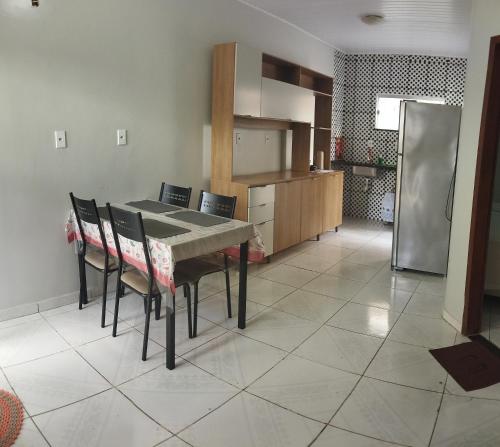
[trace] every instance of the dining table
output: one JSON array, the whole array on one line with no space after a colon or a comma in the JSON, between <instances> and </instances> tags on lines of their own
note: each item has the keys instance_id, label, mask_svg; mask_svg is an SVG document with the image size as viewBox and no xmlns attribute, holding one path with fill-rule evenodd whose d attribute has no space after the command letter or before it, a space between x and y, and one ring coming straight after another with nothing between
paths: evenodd
<instances>
[{"instance_id":1,"label":"dining table","mask_svg":"<svg viewBox=\"0 0 500 447\"><path fill-rule=\"evenodd\" d=\"M265 248L257 228L252 223L210 215L196 211L147 199L112 204L112 206L133 212L140 212L142 216L156 283L161 291L175 295L174 271L177 262L214 253L221 252L239 260L238 328L246 329L247 267L249 262L262 262L265 257ZM70 210L66 225L67 242L76 244L80 277L80 291L82 302L87 303L87 291L84 254L82 250L81 237L74 210ZM166 320L166 368L175 369L175 308L173 298L170 305L167 299ZM124 261L142 272L148 273L142 245L126 239L119 242ZM111 256L118 256L106 206L98 208L108 250ZM81 221L87 244L102 248L98 225Z\"/></svg>"}]
</instances>

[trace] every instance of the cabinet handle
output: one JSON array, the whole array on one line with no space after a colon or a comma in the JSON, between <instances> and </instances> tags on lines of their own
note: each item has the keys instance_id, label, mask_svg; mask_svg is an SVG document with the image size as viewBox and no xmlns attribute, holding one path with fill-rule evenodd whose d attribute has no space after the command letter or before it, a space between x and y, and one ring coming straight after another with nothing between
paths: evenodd
<instances>
[{"instance_id":1,"label":"cabinet handle","mask_svg":"<svg viewBox=\"0 0 500 447\"><path fill-rule=\"evenodd\" d=\"M255 224L255 226L261 226L267 223L272 221L274 219L269 220L264 222L258 223L260 224Z\"/></svg>"}]
</instances>

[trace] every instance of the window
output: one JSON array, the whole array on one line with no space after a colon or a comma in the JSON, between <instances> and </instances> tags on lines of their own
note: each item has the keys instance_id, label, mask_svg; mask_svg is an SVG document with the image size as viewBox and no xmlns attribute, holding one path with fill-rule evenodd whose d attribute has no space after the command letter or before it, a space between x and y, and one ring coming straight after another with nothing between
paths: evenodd
<instances>
[{"instance_id":1,"label":"window","mask_svg":"<svg viewBox=\"0 0 500 447\"><path fill-rule=\"evenodd\" d=\"M382 95L377 95L376 118L375 129L384 130L399 130L400 108L401 101L408 100L425 103L445 104L445 100L441 98L422 97L398 95Z\"/></svg>"}]
</instances>

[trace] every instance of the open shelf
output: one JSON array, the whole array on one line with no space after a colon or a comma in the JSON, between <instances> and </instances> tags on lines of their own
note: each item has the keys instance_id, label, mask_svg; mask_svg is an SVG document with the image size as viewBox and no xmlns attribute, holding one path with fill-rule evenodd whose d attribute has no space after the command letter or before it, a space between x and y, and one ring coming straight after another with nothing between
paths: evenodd
<instances>
[{"instance_id":1,"label":"open shelf","mask_svg":"<svg viewBox=\"0 0 500 447\"><path fill-rule=\"evenodd\" d=\"M332 98L327 96L316 95L315 98L315 127L324 128L331 128L332 124Z\"/></svg>"},{"instance_id":2,"label":"open shelf","mask_svg":"<svg viewBox=\"0 0 500 447\"><path fill-rule=\"evenodd\" d=\"M324 94L332 96L333 86L333 78L316 72L312 70L302 67L300 67L300 81L299 85L305 88Z\"/></svg>"},{"instance_id":3,"label":"open shelf","mask_svg":"<svg viewBox=\"0 0 500 447\"><path fill-rule=\"evenodd\" d=\"M314 91L318 95L329 97L331 102L333 87L333 78L329 76L322 74L288 61L267 54L263 54L262 61L262 76L268 78L299 86Z\"/></svg>"},{"instance_id":4,"label":"open shelf","mask_svg":"<svg viewBox=\"0 0 500 447\"><path fill-rule=\"evenodd\" d=\"M284 82L295 85L299 85L300 79L300 66L276 57L265 54L263 54L262 63L262 76L268 78Z\"/></svg>"}]
</instances>

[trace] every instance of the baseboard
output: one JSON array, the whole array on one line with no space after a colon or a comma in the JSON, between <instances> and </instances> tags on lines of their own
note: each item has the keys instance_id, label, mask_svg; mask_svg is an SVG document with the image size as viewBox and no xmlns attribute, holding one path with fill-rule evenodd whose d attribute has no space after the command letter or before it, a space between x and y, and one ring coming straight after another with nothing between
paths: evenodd
<instances>
[{"instance_id":1,"label":"baseboard","mask_svg":"<svg viewBox=\"0 0 500 447\"><path fill-rule=\"evenodd\" d=\"M79 298L79 291L73 292L56 297L49 298L38 302L25 304L0 310L0 321L4 321L34 314L77 302ZM94 298L101 295L101 291L97 288L89 288L87 292L89 298Z\"/></svg>"},{"instance_id":2,"label":"baseboard","mask_svg":"<svg viewBox=\"0 0 500 447\"><path fill-rule=\"evenodd\" d=\"M445 321L449 323L452 326L460 333L462 332L461 324L447 312L444 309L443 311L443 315L442 315Z\"/></svg>"},{"instance_id":3,"label":"baseboard","mask_svg":"<svg viewBox=\"0 0 500 447\"><path fill-rule=\"evenodd\" d=\"M0 321L4 321L38 313L38 303L27 303L29 304L24 304L0 310Z\"/></svg>"}]
</instances>

